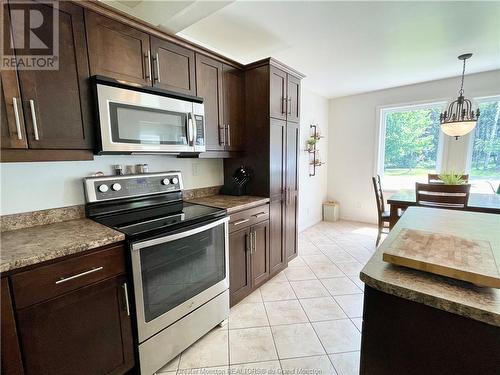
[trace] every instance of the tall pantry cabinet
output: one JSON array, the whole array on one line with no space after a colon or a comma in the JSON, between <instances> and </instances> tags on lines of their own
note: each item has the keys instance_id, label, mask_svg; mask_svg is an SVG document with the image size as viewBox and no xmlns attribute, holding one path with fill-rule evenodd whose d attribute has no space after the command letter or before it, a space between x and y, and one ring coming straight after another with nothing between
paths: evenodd
<instances>
[{"instance_id":1,"label":"tall pantry cabinet","mask_svg":"<svg viewBox=\"0 0 500 375\"><path fill-rule=\"evenodd\" d=\"M271 58L259 61L246 67L245 72L245 114L246 118L245 155L238 159L225 160L224 164L226 181L230 180L232 174L236 168L243 164L253 170L253 177L247 187L247 193L251 195L266 196L270 198L269 216L270 224L270 252L269 259L270 277L286 268L287 262L297 256L298 172L298 161L300 118L300 82L304 75Z\"/></svg>"}]
</instances>

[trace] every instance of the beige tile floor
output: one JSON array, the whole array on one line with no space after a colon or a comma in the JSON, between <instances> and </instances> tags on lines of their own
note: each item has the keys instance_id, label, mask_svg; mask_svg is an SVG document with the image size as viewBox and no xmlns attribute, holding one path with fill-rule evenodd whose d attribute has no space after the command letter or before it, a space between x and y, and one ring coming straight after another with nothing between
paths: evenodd
<instances>
[{"instance_id":1,"label":"beige tile floor","mask_svg":"<svg viewBox=\"0 0 500 375\"><path fill-rule=\"evenodd\" d=\"M207 374L217 375L234 374L242 375L271 374L357 375L359 371L359 358L363 297L363 284L359 279L359 272L375 250L376 226L344 221L332 223L322 222L299 234L299 257L293 260L286 269L231 309L228 324L214 329L158 372L164 374L190 375Z\"/></svg>"}]
</instances>

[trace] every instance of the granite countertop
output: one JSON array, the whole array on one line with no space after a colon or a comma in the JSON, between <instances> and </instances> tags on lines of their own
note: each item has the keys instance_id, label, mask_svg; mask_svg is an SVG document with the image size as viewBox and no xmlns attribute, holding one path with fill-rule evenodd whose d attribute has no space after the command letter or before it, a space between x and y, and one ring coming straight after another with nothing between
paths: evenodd
<instances>
[{"instance_id":1,"label":"granite countertop","mask_svg":"<svg viewBox=\"0 0 500 375\"><path fill-rule=\"evenodd\" d=\"M219 208L226 209L228 214L231 214L243 210L259 206L265 204L269 202L269 198L252 196L237 196L223 195L219 194L215 195L192 199L188 201L191 202Z\"/></svg>"},{"instance_id":2,"label":"granite countertop","mask_svg":"<svg viewBox=\"0 0 500 375\"><path fill-rule=\"evenodd\" d=\"M124 234L111 229L89 219L81 218L76 219L1 232L0 273L39 263L45 261L114 243L124 240Z\"/></svg>"},{"instance_id":3,"label":"granite countertop","mask_svg":"<svg viewBox=\"0 0 500 375\"><path fill-rule=\"evenodd\" d=\"M497 231L500 226L500 215L439 209L413 207L408 209L373 256L361 271L360 278L367 285L380 291L489 324L500 327L500 289L482 287L462 281L387 263L382 260L382 254L391 244L403 228L422 230L454 235L468 238L489 241L494 253L498 255L500 250L500 236Z\"/></svg>"}]
</instances>

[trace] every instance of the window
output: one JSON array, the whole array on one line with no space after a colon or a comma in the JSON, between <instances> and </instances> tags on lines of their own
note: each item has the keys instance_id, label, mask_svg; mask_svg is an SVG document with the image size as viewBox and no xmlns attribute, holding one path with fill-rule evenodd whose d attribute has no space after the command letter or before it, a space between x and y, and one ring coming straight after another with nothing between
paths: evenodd
<instances>
[{"instance_id":1,"label":"window","mask_svg":"<svg viewBox=\"0 0 500 375\"><path fill-rule=\"evenodd\" d=\"M436 173L440 168L442 149L442 138L440 130L439 116L446 103L433 103L404 107L382 109L380 113L380 137L378 173L382 176L384 189L393 190L404 188L414 188L416 181L427 182L427 173Z\"/></svg>"},{"instance_id":2,"label":"window","mask_svg":"<svg viewBox=\"0 0 500 375\"><path fill-rule=\"evenodd\" d=\"M500 97L478 99L474 100L478 103L480 111L480 116L473 135L471 138L469 165L469 173L472 186L470 191L485 193L492 193L496 191L500 183Z\"/></svg>"}]
</instances>

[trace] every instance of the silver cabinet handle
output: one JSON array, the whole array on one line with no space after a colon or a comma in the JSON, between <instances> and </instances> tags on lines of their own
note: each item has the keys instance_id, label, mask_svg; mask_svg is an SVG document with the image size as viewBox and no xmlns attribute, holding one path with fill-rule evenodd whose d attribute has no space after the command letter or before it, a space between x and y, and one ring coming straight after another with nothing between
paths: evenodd
<instances>
[{"instance_id":1,"label":"silver cabinet handle","mask_svg":"<svg viewBox=\"0 0 500 375\"><path fill-rule=\"evenodd\" d=\"M22 140L22 135L20 121L18 106L17 99L18 98L14 97L12 98L13 104L14 114L16 127L17 135L18 140Z\"/></svg>"},{"instance_id":2,"label":"silver cabinet handle","mask_svg":"<svg viewBox=\"0 0 500 375\"><path fill-rule=\"evenodd\" d=\"M127 283L124 283L122 286L124 290L125 300L126 306L127 316L130 316L130 314L129 299L128 294Z\"/></svg>"},{"instance_id":3,"label":"silver cabinet handle","mask_svg":"<svg viewBox=\"0 0 500 375\"><path fill-rule=\"evenodd\" d=\"M222 145L226 145L226 139L225 126L223 125L221 126L219 126L219 139L220 137L219 144ZM221 129L222 131L222 138L221 135Z\"/></svg>"},{"instance_id":4,"label":"silver cabinet handle","mask_svg":"<svg viewBox=\"0 0 500 375\"><path fill-rule=\"evenodd\" d=\"M264 216L268 215L267 214L266 212L262 212L252 215L253 217L258 218Z\"/></svg>"},{"instance_id":5,"label":"silver cabinet handle","mask_svg":"<svg viewBox=\"0 0 500 375\"><path fill-rule=\"evenodd\" d=\"M65 278L61 277L60 280L56 281L55 284L60 284L89 274L99 271L103 269L103 267L98 267L75 275Z\"/></svg>"},{"instance_id":6,"label":"silver cabinet handle","mask_svg":"<svg viewBox=\"0 0 500 375\"><path fill-rule=\"evenodd\" d=\"M251 239L252 237L252 248L251 246L252 251L251 252L252 254L255 253L256 249L256 233L257 232L253 231L250 233L252 234Z\"/></svg>"},{"instance_id":7,"label":"silver cabinet handle","mask_svg":"<svg viewBox=\"0 0 500 375\"><path fill-rule=\"evenodd\" d=\"M32 119L33 125L34 136L35 140L39 141L39 136L37 122L36 118L35 105L34 100L29 100L31 112Z\"/></svg>"},{"instance_id":8,"label":"silver cabinet handle","mask_svg":"<svg viewBox=\"0 0 500 375\"><path fill-rule=\"evenodd\" d=\"M230 124L228 124L226 125L227 135L227 145L230 146L231 146L231 142L230 129Z\"/></svg>"},{"instance_id":9,"label":"silver cabinet handle","mask_svg":"<svg viewBox=\"0 0 500 375\"><path fill-rule=\"evenodd\" d=\"M247 222L251 219L246 218L248 219L242 219L233 223L234 226L236 226Z\"/></svg>"},{"instance_id":10,"label":"silver cabinet handle","mask_svg":"<svg viewBox=\"0 0 500 375\"><path fill-rule=\"evenodd\" d=\"M156 56L155 62L156 64L156 70L157 76L156 78L158 83L161 83L160 69L159 62L159 55L157 51Z\"/></svg>"},{"instance_id":11,"label":"silver cabinet handle","mask_svg":"<svg viewBox=\"0 0 500 375\"><path fill-rule=\"evenodd\" d=\"M289 111L287 111L287 114L291 115L292 113L292 108L291 106L292 102L292 98L288 98L287 101L289 103L288 107Z\"/></svg>"},{"instance_id":12,"label":"silver cabinet handle","mask_svg":"<svg viewBox=\"0 0 500 375\"><path fill-rule=\"evenodd\" d=\"M148 50L144 57L145 57L146 63L146 73L145 78L151 81L151 58L150 51Z\"/></svg>"},{"instance_id":13,"label":"silver cabinet handle","mask_svg":"<svg viewBox=\"0 0 500 375\"><path fill-rule=\"evenodd\" d=\"M286 99L287 98L283 97L281 99L281 112L282 114L286 114Z\"/></svg>"}]
</instances>

